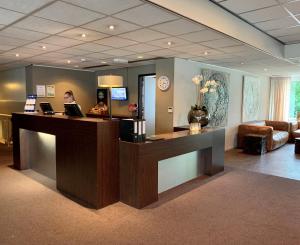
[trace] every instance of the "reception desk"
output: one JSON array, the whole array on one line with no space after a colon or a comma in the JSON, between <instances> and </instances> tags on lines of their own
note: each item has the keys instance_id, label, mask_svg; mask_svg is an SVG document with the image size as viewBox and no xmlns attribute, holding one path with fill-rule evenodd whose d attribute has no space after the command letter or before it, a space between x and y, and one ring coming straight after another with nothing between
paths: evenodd
<instances>
[{"instance_id":1,"label":"reception desk","mask_svg":"<svg viewBox=\"0 0 300 245\"><path fill-rule=\"evenodd\" d=\"M171 158L196 151L200 153L198 155L198 160L203 169L203 174L208 175L214 175L224 170L224 156L225 128L204 128L200 133L192 134L188 131L183 131L159 135L164 139L158 141L154 141L143 143L133 143L120 141L120 200L129 205L136 208L142 208L158 200L158 162L162 160Z\"/></svg>"},{"instance_id":2,"label":"reception desk","mask_svg":"<svg viewBox=\"0 0 300 245\"><path fill-rule=\"evenodd\" d=\"M72 118L65 116L47 116L39 114L35 114L13 113L12 117L13 137L13 154L14 168L21 170L30 168L31 162L24 160L29 153L25 150L30 140L27 133L23 134L23 130L33 133L37 132L40 133L50 134L55 140L48 140L53 142L55 150L54 162L56 169L56 176L57 189L68 196L77 201L97 209L119 201L119 169L118 154L119 148L118 144L119 130L119 122L92 118Z\"/></svg>"}]
</instances>

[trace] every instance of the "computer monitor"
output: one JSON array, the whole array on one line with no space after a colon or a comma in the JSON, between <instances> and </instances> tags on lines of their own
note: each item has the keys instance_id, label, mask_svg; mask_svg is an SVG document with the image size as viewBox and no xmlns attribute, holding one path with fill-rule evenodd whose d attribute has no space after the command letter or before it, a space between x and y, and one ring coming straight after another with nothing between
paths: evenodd
<instances>
[{"instance_id":1,"label":"computer monitor","mask_svg":"<svg viewBox=\"0 0 300 245\"><path fill-rule=\"evenodd\" d=\"M114 87L112 88L111 89L111 99L113 100L124 101L128 100L127 92L127 88L125 87Z\"/></svg>"},{"instance_id":2,"label":"computer monitor","mask_svg":"<svg viewBox=\"0 0 300 245\"><path fill-rule=\"evenodd\" d=\"M48 102L40 102L40 107L44 114L48 115L52 115L55 114L53 109L50 103Z\"/></svg>"},{"instance_id":3,"label":"computer monitor","mask_svg":"<svg viewBox=\"0 0 300 245\"><path fill-rule=\"evenodd\" d=\"M78 117L84 117L83 113L82 113L80 108L79 108L78 104L74 103L65 103L64 106L65 110L65 114L69 116Z\"/></svg>"}]
</instances>

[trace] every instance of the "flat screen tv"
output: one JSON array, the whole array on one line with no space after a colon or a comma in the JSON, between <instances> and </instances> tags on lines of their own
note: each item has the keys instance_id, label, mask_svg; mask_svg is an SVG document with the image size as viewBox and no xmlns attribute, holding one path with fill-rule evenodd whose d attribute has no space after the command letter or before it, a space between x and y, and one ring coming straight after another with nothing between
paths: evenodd
<instances>
[{"instance_id":1,"label":"flat screen tv","mask_svg":"<svg viewBox=\"0 0 300 245\"><path fill-rule=\"evenodd\" d=\"M124 101L128 100L128 96L127 89L126 87L114 87L116 88L111 88L111 99L114 100L120 101Z\"/></svg>"}]
</instances>

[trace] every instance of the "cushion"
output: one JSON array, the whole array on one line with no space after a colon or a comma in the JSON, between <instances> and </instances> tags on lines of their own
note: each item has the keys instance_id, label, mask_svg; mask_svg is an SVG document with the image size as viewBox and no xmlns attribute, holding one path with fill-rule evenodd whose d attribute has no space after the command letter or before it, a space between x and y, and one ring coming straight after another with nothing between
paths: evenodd
<instances>
[{"instance_id":1,"label":"cushion","mask_svg":"<svg viewBox=\"0 0 300 245\"><path fill-rule=\"evenodd\" d=\"M289 137L289 133L285 131L274 130L273 133L273 141L272 148L275 149L283 145L288 141Z\"/></svg>"},{"instance_id":2,"label":"cushion","mask_svg":"<svg viewBox=\"0 0 300 245\"><path fill-rule=\"evenodd\" d=\"M293 131L292 135L293 133L293 138L297 138L300 137L300 129L298 129L294 131Z\"/></svg>"}]
</instances>

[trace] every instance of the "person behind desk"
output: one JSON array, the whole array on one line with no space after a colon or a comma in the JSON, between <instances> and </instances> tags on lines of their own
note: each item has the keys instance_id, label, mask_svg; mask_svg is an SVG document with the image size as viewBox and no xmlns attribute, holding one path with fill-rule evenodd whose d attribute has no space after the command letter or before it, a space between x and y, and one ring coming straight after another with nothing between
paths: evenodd
<instances>
[{"instance_id":1,"label":"person behind desk","mask_svg":"<svg viewBox=\"0 0 300 245\"><path fill-rule=\"evenodd\" d=\"M64 97L64 103L71 103L75 104L78 102L76 102L74 94L72 90L69 90L65 92ZM78 107L80 108L81 111L81 107L78 103Z\"/></svg>"}]
</instances>

